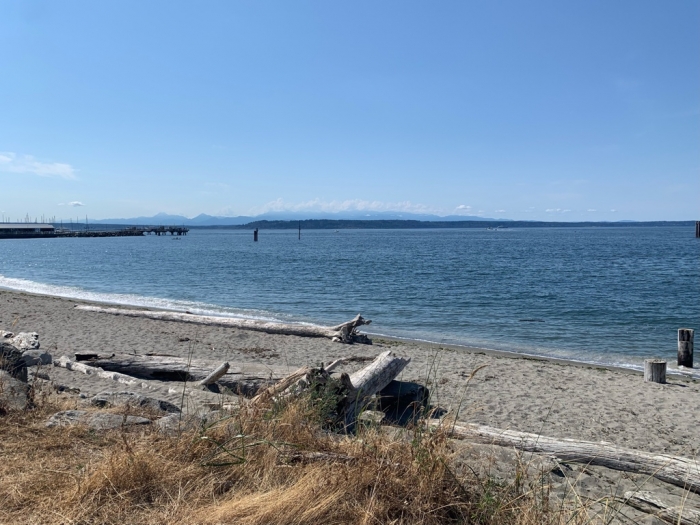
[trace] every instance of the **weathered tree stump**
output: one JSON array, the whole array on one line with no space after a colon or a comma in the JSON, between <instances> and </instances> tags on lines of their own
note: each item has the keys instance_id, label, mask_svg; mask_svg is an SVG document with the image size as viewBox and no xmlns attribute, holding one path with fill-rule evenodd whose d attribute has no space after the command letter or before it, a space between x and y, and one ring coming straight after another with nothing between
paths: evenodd
<instances>
[{"instance_id":1,"label":"weathered tree stump","mask_svg":"<svg viewBox=\"0 0 700 525\"><path fill-rule=\"evenodd\" d=\"M666 383L666 373L667 363L665 360L657 359L645 359L644 380L645 382Z\"/></svg>"},{"instance_id":2,"label":"weathered tree stump","mask_svg":"<svg viewBox=\"0 0 700 525\"><path fill-rule=\"evenodd\" d=\"M683 329L678 329L678 366L682 366L692 368L693 366L694 329Z\"/></svg>"}]
</instances>

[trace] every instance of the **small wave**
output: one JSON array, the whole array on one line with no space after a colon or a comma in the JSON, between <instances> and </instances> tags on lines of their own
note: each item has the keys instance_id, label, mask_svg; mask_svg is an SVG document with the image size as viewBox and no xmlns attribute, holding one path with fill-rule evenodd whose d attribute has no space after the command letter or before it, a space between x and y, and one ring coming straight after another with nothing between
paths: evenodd
<instances>
[{"instance_id":1,"label":"small wave","mask_svg":"<svg viewBox=\"0 0 700 525\"><path fill-rule=\"evenodd\" d=\"M73 286L58 285L41 283L24 279L7 277L0 275L0 289L4 289L42 295L72 299L106 304L147 308L180 312L188 312L193 314L256 320L272 322L294 322L289 319L284 319L266 312L233 309L211 304L192 301L142 296L135 294L127 294L94 292ZM299 324L312 324L310 323L295 323Z\"/></svg>"}]
</instances>

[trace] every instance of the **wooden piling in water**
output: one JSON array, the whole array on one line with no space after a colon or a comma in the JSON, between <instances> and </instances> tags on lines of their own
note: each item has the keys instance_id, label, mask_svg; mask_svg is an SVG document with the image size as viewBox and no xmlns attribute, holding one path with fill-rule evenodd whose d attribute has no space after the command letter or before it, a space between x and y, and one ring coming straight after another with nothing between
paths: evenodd
<instances>
[{"instance_id":1,"label":"wooden piling in water","mask_svg":"<svg viewBox=\"0 0 700 525\"><path fill-rule=\"evenodd\" d=\"M644 382L666 383L666 373L667 363L665 360L657 359L647 359L643 362L645 366L644 371Z\"/></svg>"},{"instance_id":2,"label":"wooden piling in water","mask_svg":"<svg viewBox=\"0 0 700 525\"><path fill-rule=\"evenodd\" d=\"M700 238L700 221L696 221L695 226L695 236L696 238Z\"/></svg>"},{"instance_id":3,"label":"wooden piling in water","mask_svg":"<svg viewBox=\"0 0 700 525\"><path fill-rule=\"evenodd\" d=\"M256 228L253 233L254 233L254 242L257 242L258 240L258 229Z\"/></svg>"},{"instance_id":4,"label":"wooden piling in water","mask_svg":"<svg viewBox=\"0 0 700 525\"><path fill-rule=\"evenodd\" d=\"M694 329L683 329L678 329L678 365L690 368L693 368L693 357L694 335Z\"/></svg>"}]
</instances>

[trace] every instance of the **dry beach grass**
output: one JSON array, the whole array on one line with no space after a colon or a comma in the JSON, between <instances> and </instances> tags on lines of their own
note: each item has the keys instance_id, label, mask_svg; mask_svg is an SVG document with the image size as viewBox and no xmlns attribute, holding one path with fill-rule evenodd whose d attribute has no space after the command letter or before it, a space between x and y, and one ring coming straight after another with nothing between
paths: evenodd
<instances>
[{"instance_id":1,"label":"dry beach grass","mask_svg":"<svg viewBox=\"0 0 700 525\"><path fill-rule=\"evenodd\" d=\"M317 408L307 400L280 407L236 411L215 422L171 436L151 429L96 432L83 426L44 428L46 416L67 403L53 397L44 399L34 411L4 415L0 431L0 523L86 524L91 523L201 523L282 524L459 523L533 525L538 524L589 523L585 514L549 505L547 486L523 478L505 483L477 476L472 469L461 469L468 474L457 474L452 458L454 452L443 432L383 432L371 427L354 436L339 436L322 430Z\"/></svg>"}]
</instances>

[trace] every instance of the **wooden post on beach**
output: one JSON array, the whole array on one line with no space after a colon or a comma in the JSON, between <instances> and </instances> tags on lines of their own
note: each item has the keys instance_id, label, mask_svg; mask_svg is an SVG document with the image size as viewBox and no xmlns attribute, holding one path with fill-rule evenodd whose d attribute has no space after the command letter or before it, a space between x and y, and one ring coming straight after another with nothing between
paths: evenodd
<instances>
[{"instance_id":1,"label":"wooden post on beach","mask_svg":"<svg viewBox=\"0 0 700 525\"><path fill-rule=\"evenodd\" d=\"M694 335L694 329L682 329L678 329L678 365L690 368L693 368L693 357Z\"/></svg>"},{"instance_id":2,"label":"wooden post on beach","mask_svg":"<svg viewBox=\"0 0 700 525\"><path fill-rule=\"evenodd\" d=\"M257 242L258 240L258 231L257 227L254 231L254 242Z\"/></svg>"},{"instance_id":3,"label":"wooden post on beach","mask_svg":"<svg viewBox=\"0 0 700 525\"><path fill-rule=\"evenodd\" d=\"M667 363L665 360L657 359L647 359L643 362L645 366L644 371L644 382L666 383L666 371Z\"/></svg>"}]
</instances>

